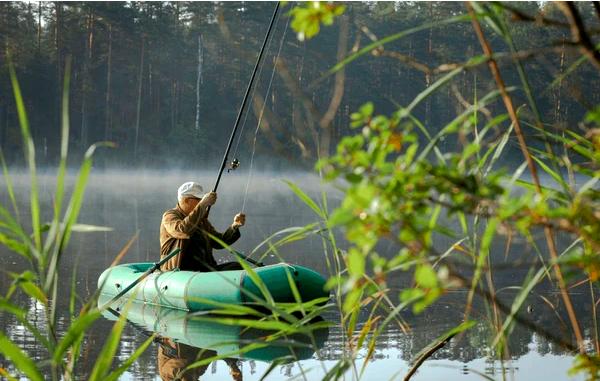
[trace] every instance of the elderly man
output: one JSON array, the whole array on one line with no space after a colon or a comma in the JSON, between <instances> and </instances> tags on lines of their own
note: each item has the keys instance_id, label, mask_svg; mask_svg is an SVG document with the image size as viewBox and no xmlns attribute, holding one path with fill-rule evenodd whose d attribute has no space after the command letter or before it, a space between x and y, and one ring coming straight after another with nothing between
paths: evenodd
<instances>
[{"instance_id":1,"label":"elderly man","mask_svg":"<svg viewBox=\"0 0 600 381\"><path fill-rule=\"evenodd\" d=\"M209 234L218 238L227 245L233 244L240 236L239 228L245 224L245 215L241 213L235 215L232 225L223 233L218 233L207 219L210 206L214 205L218 195L214 192L204 193L202 186L194 182L187 182L178 187L178 203L176 208L166 211L163 215L160 230L161 258L167 255L175 249L180 248L180 253L162 265L161 270L166 271L176 269L192 271L211 271L238 270L243 268L236 262L217 264L212 254L212 249L218 249L222 248L221 244L211 238Z\"/></svg>"}]
</instances>

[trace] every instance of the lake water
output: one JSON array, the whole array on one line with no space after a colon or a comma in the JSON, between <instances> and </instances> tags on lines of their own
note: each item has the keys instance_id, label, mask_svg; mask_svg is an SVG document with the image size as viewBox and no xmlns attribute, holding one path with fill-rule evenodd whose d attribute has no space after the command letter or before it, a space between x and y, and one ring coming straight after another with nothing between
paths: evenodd
<instances>
[{"instance_id":1,"label":"lake water","mask_svg":"<svg viewBox=\"0 0 600 381\"><path fill-rule=\"evenodd\" d=\"M92 173L79 223L112 227L110 232L75 234L61 263L61 278L68 280L76 266L76 291L83 300L95 292L98 275L107 267L130 239L138 233L138 237L121 262L157 261L159 248L158 233L162 212L176 205L176 189L184 181L194 180L204 184L206 189L213 188L214 173L174 172L97 172ZM576 377L569 378L566 373L573 363L573 355L539 335L518 325L511 336L508 359L500 361L487 346L494 334L484 305L477 302L472 317L479 322L468 334L454 339L421 366L413 380L553 380L584 379ZM216 229L224 229L244 204L248 224L242 229L242 238L233 246L240 251L249 253L268 236L284 228L304 225L316 220L314 213L292 194L283 179L292 181L314 196L326 189L332 205L339 201L341 193L330 187L324 188L315 175L303 173L269 174L255 175L248 181L247 173L240 171L224 175L219 190L218 203L211 209L211 220ZM436 338L461 321L465 292L460 291L444 296L441 301L416 317L407 312L402 315L409 327L407 331L392 323L379 339L362 376L366 380L402 379L421 350ZM319 344L301 360L277 366L266 380L302 379L311 380L321 379L347 351L347 335L336 325L320 336ZM553 289L544 289L527 300L529 320L562 337L568 337L568 320L558 307L558 315L551 306L562 306L559 295ZM283 247L278 254L286 261L315 269L324 275L328 274L323 255L322 242L315 237ZM532 249L523 244L510 252L509 260L504 261L503 243L498 241L493 254L504 267L493 274L498 287L519 286L527 268L512 264L517 258L525 262L531 259ZM42 348L11 315L1 313L0 326L5 334L34 357L43 358ZM145 380L160 379L157 368L159 345L154 343L122 378L128 380ZM85 344L80 375L89 371L113 322L107 318L98 322ZM589 345L593 334L592 316L588 285L573 289L573 299ZM127 359L146 338L137 326L127 325L117 354L118 360ZM241 359L239 366L244 380L259 380L271 363L257 359ZM228 366L223 360L210 363L201 380L231 380ZM43 174L40 186L47 221L50 217L50 205L54 190L53 173ZM23 221L27 217L28 178L20 175L14 177ZM18 256L0 247L3 269L10 272L22 272L26 266ZM44 309L31 300L18 295L17 302L28 307L30 321L42 323ZM345 379L356 379L368 351L365 347L359 352L355 369L347 371ZM59 332L68 325L67 300L59 300ZM200 324L196 329L202 336L208 330L235 337L240 334L227 329L205 328ZM399 289L410 282L410 277L399 277L391 282L392 287ZM505 288L500 296L508 305L516 293L513 289ZM0 292L5 293L9 283L7 273L0 274ZM8 206L8 197L2 180L0 203ZM59 294L68 295L70 281L60 283ZM216 252L217 261L232 260L227 254ZM332 310L324 319L332 321L340 321ZM381 251L393 253L394 245L384 244ZM0 365L10 370L12 366L0 357ZM277 259L270 257L265 262L273 263ZM197 346L207 345L198 341ZM368 317L361 316L362 323Z\"/></svg>"}]
</instances>

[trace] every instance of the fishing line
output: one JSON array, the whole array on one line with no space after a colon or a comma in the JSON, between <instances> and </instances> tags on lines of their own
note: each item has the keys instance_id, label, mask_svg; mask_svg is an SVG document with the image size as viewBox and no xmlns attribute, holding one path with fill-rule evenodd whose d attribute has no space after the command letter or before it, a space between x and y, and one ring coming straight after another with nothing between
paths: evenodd
<instances>
[{"instance_id":1,"label":"fishing line","mask_svg":"<svg viewBox=\"0 0 600 381\"><path fill-rule=\"evenodd\" d=\"M262 59L265 48L269 40L270 35L280 7L281 2L277 2L266 34L249 82L243 98L242 103L237 114L234 126L229 139L227 145L217 177L212 191L216 192L226 165L227 161L235 136L237 130L239 126L252 86Z\"/></svg>"},{"instance_id":2,"label":"fishing line","mask_svg":"<svg viewBox=\"0 0 600 381\"><path fill-rule=\"evenodd\" d=\"M243 134L248 117L250 113L250 106L246 110L239 135L238 136L233 155L235 161L237 156L239 144L242 139ZM260 67L257 77L257 83L259 83L262 77L262 73L265 63L263 62ZM250 99L253 100L258 87L256 84L252 88ZM268 51L271 47L273 41L273 37L271 37L268 42L266 50ZM279 15L275 23L275 28L276 30L278 25L281 17ZM231 167L228 171L228 173L230 169L236 169Z\"/></svg>"},{"instance_id":3,"label":"fishing line","mask_svg":"<svg viewBox=\"0 0 600 381\"><path fill-rule=\"evenodd\" d=\"M251 155L249 171L241 211L244 212L250 183L252 177L253 169L253 162L255 154L257 137L260 127L264 113L265 108L268 100L268 95L270 91L273 81L276 68L276 61L279 57L281 53L282 48L288 29L290 18L288 17L285 28L278 50L277 54L274 62L272 71L262 107L259 116L253 139L253 146Z\"/></svg>"}]
</instances>

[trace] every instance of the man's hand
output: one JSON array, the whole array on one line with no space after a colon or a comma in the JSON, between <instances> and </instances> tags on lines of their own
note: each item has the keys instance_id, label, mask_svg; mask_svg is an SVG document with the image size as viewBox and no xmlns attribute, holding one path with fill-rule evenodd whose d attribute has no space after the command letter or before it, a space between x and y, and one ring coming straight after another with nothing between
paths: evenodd
<instances>
[{"instance_id":1,"label":"man's hand","mask_svg":"<svg viewBox=\"0 0 600 381\"><path fill-rule=\"evenodd\" d=\"M217 196L216 192L210 192L206 194L205 194L201 200L200 203L205 206L211 206L215 204L217 200Z\"/></svg>"},{"instance_id":2,"label":"man's hand","mask_svg":"<svg viewBox=\"0 0 600 381\"><path fill-rule=\"evenodd\" d=\"M245 214L243 213L239 213L235 215L234 220L232 226L234 228L238 228L245 225Z\"/></svg>"}]
</instances>

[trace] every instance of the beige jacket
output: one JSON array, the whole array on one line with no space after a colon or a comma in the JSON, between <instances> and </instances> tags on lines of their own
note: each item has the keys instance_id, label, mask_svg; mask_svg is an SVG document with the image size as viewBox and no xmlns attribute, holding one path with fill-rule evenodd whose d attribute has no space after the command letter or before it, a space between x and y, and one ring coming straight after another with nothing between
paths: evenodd
<instances>
[{"instance_id":1,"label":"beige jacket","mask_svg":"<svg viewBox=\"0 0 600 381\"><path fill-rule=\"evenodd\" d=\"M218 238L226 244L231 245L241 236L238 228L229 227L224 233L217 232L207 219L208 207L200 203L187 217L178 204L176 208L170 209L163 214L160 231L161 259L177 248L181 249L180 253L162 265L161 270L166 271L175 269L195 271L212 271L217 264L212 254L212 249L221 249L221 245L209 237L208 233Z\"/></svg>"}]
</instances>

